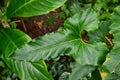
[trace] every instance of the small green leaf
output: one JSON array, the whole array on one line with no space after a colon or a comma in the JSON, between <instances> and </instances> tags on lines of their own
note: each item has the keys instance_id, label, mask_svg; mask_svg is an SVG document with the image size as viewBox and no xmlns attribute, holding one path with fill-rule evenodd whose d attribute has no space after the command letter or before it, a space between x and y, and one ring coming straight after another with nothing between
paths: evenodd
<instances>
[{"instance_id":1,"label":"small green leaf","mask_svg":"<svg viewBox=\"0 0 120 80\"><path fill-rule=\"evenodd\" d=\"M91 75L91 78L88 80L102 80L100 73L100 71L98 70L94 70Z\"/></svg>"},{"instance_id":2,"label":"small green leaf","mask_svg":"<svg viewBox=\"0 0 120 80\"><path fill-rule=\"evenodd\" d=\"M112 13L112 19L114 23L120 23L120 18L119 20L120 14L120 9L119 11L120 7L120 6L118 6L114 9L114 13Z\"/></svg>"},{"instance_id":3,"label":"small green leaf","mask_svg":"<svg viewBox=\"0 0 120 80\"><path fill-rule=\"evenodd\" d=\"M67 5L69 7L67 7L70 13L68 14L73 15L80 12L82 9L80 6L80 2L77 0L68 0Z\"/></svg>"},{"instance_id":4,"label":"small green leaf","mask_svg":"<svg viewBox=\"0 0 120 80\"><path fill-rule=\"evenodd\" d=\"M53 23L55 20L55 16L50 16L47 21L49 25L53 24Z\"/></svg>"},{"instance_id":5,"label":"small green leaf","mask_svg":"<svg viewBox=\"0 0 120 80\"><path fill-rule=\"evenodd\" d=\"M0 62L0 67L3 67L4 65L4 64L1 60Z\"/></svg>"},{"instance_id":6,"label":"small green leaf","mask_svg":"<svg viewBox=\"0 0 120 80\"><path fill-rule=\"evenodd\" d=\"M59 78L59 80L68 80L70 73L69 72L66 72L62 73L62 74Z\"/></svg>"},{"instance_id":7,"label":"small green leaf","mask_svg":"<svg viewBox=\"0 0 120 80\"><path fill-rule=\"evenodd\" d=\"M65 19L66 17L65 13L64 12L60 12L59 15L59 17Z\"/></svg>"}]
</instances>

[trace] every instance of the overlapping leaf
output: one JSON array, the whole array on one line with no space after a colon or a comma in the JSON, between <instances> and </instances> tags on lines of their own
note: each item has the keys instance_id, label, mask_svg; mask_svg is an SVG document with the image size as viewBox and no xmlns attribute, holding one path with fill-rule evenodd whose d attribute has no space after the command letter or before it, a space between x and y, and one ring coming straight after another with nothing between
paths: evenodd
<instances>
[{"instance_id":1,"label":"overlapping leaf","mask_svg":"<svg viewBox=\"0 0 120 80\"><path fill-rule=\"evenodd\" d=\"M72 74L71 74L69 79L72 80L77 80L81 79L86 76L92 71L96 69L94 68L96 67L87 65L83 66L79 64L76 64L74 68L73 67L73 71Z\"/></svg>"},{"instance_id":2,"label":"overlapping leaf","mask_svg":"<svg viewBox=\"0 0 120 80\"><path fill-rule=\"evenodd\" d=\"M39 38L35 39L26 45L17 50L14 55L10 56L14 59L19 60L36 61L40 60L41 59L54 58L60 55L65 54L72 55L77 62L81 64L90 64L95 65L99 64L100 61L101 63L103 56L104 58L105 53L107 50L107 48L105 44L104 43L100 43L88 44L84 42L81 38L81 33L85 30L89 32L90 31L92 31L98 28L98 21L96 13L93 10L89 9L80 13L78 13L71 18L70 18L67 20L66 21L64 27L65 25L65 30L63 31L59 31L51 33Z\"/></svg>"},{"instance_id":3,"label":"overlapping leaf","mask_svg":"<svg viewBox=\"0 0 120 80\"><path fill-rule=\"evenodd\" d=\"M120 35L120 6L119 6L115 8L115 11L112 15L113 23L110 27L110 33L113 34L114 38L113 40L114 46L110 53L108 55L104 64L104 66L110 73L114 73L119 75L120 77L120 37L119 39Z\"/></svg>"},{"instance_id":4,"label":"overlapping leaf","mask_svg":"<svg viewBox=\"0 0 120 80\"><path fill-rule=\"evenodd\" d=\"M69 13L70 15L74 15L74 14L79 12L83 9L80 7L80 2L77 0L68 0L67 7L68 5L67 9L68 7Z\"/></svg>"},{"instance_id":5,"label":"overlapping leaf","mask_svg":"<svg viewBox=\"0 0 120 80\"><path fill-rule=\"evenodd\" d=\"M112 74L108 74L105 78L102 79L104 80L120 80L120 77L117 75L113 73Z\"/></svg>"},{"instance_id":6,"label":"overlapping leaf","mask_svg":"<svg viewBox=\"0 0 120 80\"><path fill-rule=\"evenodd\" d=\"M18 48L22 45L23 45L27 42L31 41L31 38L23 33L23 32L20 31L15 29L14 30L10 29L1 29L0 32L0 49L1 53L5 53L6 54L2 54L5 58L10 56L14 51L17 47Z\"/></svg>"},{"instance_id":7,"label":"overlapping leaf","mask_svg":"<svg viewBox=\"0 0 120 80\"><path fill-rule=\"evenodd\" d=\"M37 62L29 62L24 60L22 61L18 60L14 60L8 57L13 54L15 50L19 48L21 46L30 41L31 41L31 38L26 35L22 32L16 29L1 29L0 32L0 52L2 53L1 56L2 58L6 63L9 68L18 75L21 80L53 80L52 78L47 71L45 64L43 60L41 60Z\"/></svg>"},{"instance_id":8,"label":"overlapping leaf","mask_svg":"<svg viewBox=\"0 0 120 80\"><path fill-rule=\"evenodd\" d=\"M53 80L52 76L48 73L45 63L43 60L41 60L37 62L32 62L22 61L14 60L10 60L10 64L9 62L10 66L11 64L10 68L12 71L16 73L18 77L22 80Z\"/></svg>"},{"instance_id":9,"label":"overlapping leaf","mask_svg":"<svg viewBox=\"0 0 120 80\"><path fill-rule=\"evenodd\" d=\"M7 15L9 18L18 16L27 17L33 16L40 15L47 13L61 6L65 3L66 0L10 0L10 4L7 10Z\"/></svg>"},{"instance_id":10,"label":"overlapping leaf","mask_svg":"<svg viewBox=\"0 0 120 80\"><path fill-rule=\"evenodd\" d=\"M99 24L99 29L98 29L94 31L92 31L88 33L89 41L92 42L104 42L105 37L109 32L109 27L110 23L106 21L102 22Z\"/></svg>"},{"instance_id":11,"label":"overlapping leaf","mask_svg":"<svg viewBox=\"0 0 120 80\"><path fill-rule=\"evenodd\" d=\"M104 64L105 68L111 73L118 73L116 74L120 75L119 71L120 73L120 54L118 50L120 49L120 48L113 48L113 50L111 50L111 51L107 56L106 62Z\"/></svg>"}]
</instances>

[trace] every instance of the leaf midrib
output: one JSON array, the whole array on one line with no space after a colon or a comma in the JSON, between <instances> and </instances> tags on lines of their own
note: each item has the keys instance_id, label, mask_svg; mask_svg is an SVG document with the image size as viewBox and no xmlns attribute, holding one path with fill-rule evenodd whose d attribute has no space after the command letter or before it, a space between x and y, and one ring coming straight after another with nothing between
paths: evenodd
<instances>
[{"instance_id":1,"label":"leaf midrib","mask_svg":"<svg viewBox=\"0 0 120 80\"><path fill-rule=\"evenodd\" d=\"M36 0L31 0L27 2L26 3L19 7L13 12L9 15L11 16L12 15L25 6L33 2L34 1Z\"/></svg>"},{"instance_id":2,"label":"leaf midrib","mask_svg":"<svg viewBox=\"0 0 120 80\"><path fill-rule=\"evenodd\" d=\"M42 75L48 80L49 80L44 74L39 71L36 67L31 64L33 63L30 63L32 68L36 70L37 71Z\"/></svg>"},{"instance_id":3,"label":"leaf midrib","mask_svg":"<svg viewBox=\"0 0 120 80\"><path fill-rule=\"evenodd\" d=\"M22 63L22 65L25 65L27 63L30 64L32 68L37 71L39 73L44 76L45 79L46 78L46 80L51 80L45 76L42 72L41 72L32 64L33 62L30 62L30 61L23 61L23 60L14 60L14 61L21 62ZM24 66L22 66L22 70L24 70ZM23 74L23 76L24 76L25 73L24 72L22 74ZM9 59L13 60L12 58ZM27 69L27 72L29 69ZM16 67L17 65L15 65ZM25 79L23 79L23 80L25 80ZM41 66L41 64L40 65ZM35 63L35 62L34 63ZM38 63L37 63L38 64ZM43 65L42 66L43 66ZM28 72L29 73L29 72ZM24 77L23 77L24 78ZM22 78L21 78L22 79Z\"/></svg>"},{"instance_id":4,"label":"leaf midrib","mask_svg":"<svg viewBox=\"0 0 120 80\"><path fill-rule=\"evenodd\" d=\"M1 30L2 32L7 38L14 46L16 49L17 47L17 45L15 43L8 35L4 30Z\"/></svg>"},{"instance_id":5,"label":"leaf midrib","mask_svg":"<svg viewBox=\"0 0 120 80\"><path fill-rule=\"evenodd\" d=\"M118 62L114 67L112 71L113 73L115 71L117 67L120 63L120 59Z\"/></svg>"},{"instance_id":6,"label":"leaf midrib","mask_svg":"<svg viewBox=\"0 0 120 80\"><path fill-rule=\"evenodd\" d=\"M70 40L68 41L60 42L56 44L47 46L46 47L38 48L34 50L26 52L26 53L30 53L28 54L32 53L36 52L36 51L48 49L53 47L57 47L56 46L68 43L73 42L81 39L78 38L76 39Z\"/></svg>"}]
</instances>

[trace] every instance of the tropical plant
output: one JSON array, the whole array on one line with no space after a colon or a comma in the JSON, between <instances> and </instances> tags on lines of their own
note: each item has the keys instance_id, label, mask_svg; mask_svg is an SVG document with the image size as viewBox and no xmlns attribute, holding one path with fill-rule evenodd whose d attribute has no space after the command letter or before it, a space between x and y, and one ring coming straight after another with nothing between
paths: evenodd
<instances>
[{"instance_id":1,"label":"tropical plant","mask_svg":"<svg viewBox=\"0 0 120 80\"><path fill-rule=\"evenodd\" d=\"M64 5L64 9L66 12L66 10L70 12L69 14L70 18L67 19L64 23L64 28L61 28L55 32L50 33L32 40L30 37L21 31L17 29L10 28L10 27L8 23L8 19L14 17L18 16L27 17L44 14L47 13L52 10L59 7L63 4L65 3L66 0L50 0L52 1L44 0L11 0L9 7L8 5L1 9L1 19L2 27L0 30L0 56L1 58L9 68L12 72L13 72L22 80L53 80L53 78L49 73L47 70L46 64L45 64L44 60L53 59L57 58L57 57L65 55L73 57L74 61L74 65L72 69L72 73L68 74L69 76L68 80L120 80L120 52L119 54L120 46L119 38L120 34L120 24L119 26L120 20L120 6L113 6L112 8L108 8L108 6L110 2L109 0L101 2L104 5L100 5L99 9L96 8L97 4L98 4L103 0L98 0L93 4L93 0L89 0L88 2L85 0L86 3L82 5L86 5L81 7L81 6L82 0L73 0L74 7L71 3L71 8L67 9L66 5ZM111 2L118 2L118 0L114 0ZM80 8L74 10L75 7ZM102 15L101 11L105 13L105 16L103 13ZM111 36L115 39L110 38L108 37ZM88 4L92 3L92 5ZM103 10L101 9L105 9L105 11ZM5 28L5 27L9 27L9 28Z\"/></svg>"},{"instance_id":2,"label":"tropical plant","mask_svg":"<svg viewBox=\"0 0 120 80\"><path fill-rule=\"evenodd\" d=\"M12 29L8 23L9 19L13 17L19 16L24 17L29 17L39 15L45 14L61 6L65 3L66 0L50 0L52 1L44 0L9 0L5 0L4 3L5 3L4 7L0 10L0 21L2 25L1 24L0 35L0 52L1 58L9 68L12 72L13 72L22 80L53 80L53 79L48 72L45 64L43 59L42 59L38 61L33 62L29 61L15 60L11 58L9 57L14 54L15 50L16 50L22 46L23 45L24 45L32 40L30 37L21 31L17 29Z\"/></svg>"}]
</instances>

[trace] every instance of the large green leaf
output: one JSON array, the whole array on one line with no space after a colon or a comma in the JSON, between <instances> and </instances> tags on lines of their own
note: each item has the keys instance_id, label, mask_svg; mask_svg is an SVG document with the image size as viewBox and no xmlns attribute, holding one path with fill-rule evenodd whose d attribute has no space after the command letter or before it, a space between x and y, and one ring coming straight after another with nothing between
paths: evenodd
<instances>
[{"instance_id":1,"label":"large green leaf","mask_svg":"<svg viewBox=\"0 0 120 80\"><path fill-rule=\"evenodd\" d=\"M102 80L120 80L120 76L117 75L113 73L114 74L109 74Z\"/></svg>"},{"instance_id":2,"label":"large green leaf","mask_svg":"<svg viewBox=\"0 0 120 80\"><path fill-rule=\"evenodd\" d=\"M72 74L70 76L69 80L79 80L88 75L88 74L94 70L96 69L94 68L96 67L87 65L83 66L77 63L73 69Z\"/></svg>"},{"instance_id":3,"label":"large green leaf","mask_svg":"<svg viewBox=\"0 0 120 80\"><path fill-rule=\"evenodd\" d=\"M73 56L78 63L83 64L89 64L96 65L104 59L101 58L103 58L107 50L107 48L105 44L103 43L98 43L90 44L86 43L81 39L81 35L84 30L89 31L87 32L92 31L98 28L98 21L96 13L93 10L89 9L80 13L78 13L71 18L68 19L65 23L65 30L61 31L54 32L46 35L42 37L35 39L26 45L21 47L20 49L16 50L15 54L10 57L17 60L18 60L37 61L41 59L54 58L60 55L66 54L71 55Z\"/></svg>"},{"instance_id":4,"label":"large green leaf","mask_svg":"<svg viewBox=\"0 0 120 80\"><path fill-rule=\"evenodd\" d=\"M66 37L68 37L67 33L69 32L65 31L64 33L62 32L55 32L54 34L54 32L50 34L46 34L44 37L40 37L36 39L35 39L29 43L25 45L19 49L18 48L14 55L11 56L12 58L20 60L26 60L35 61L39 61L39 60L44 58L45 59L50 58L54 58L63 54L66 53L70 52L71 48L72 47L70 47L73 42L78 41L79 41L79 37L78 39L74 38L76 39L70 39Z\"/></svg>"},{"instance_id":5,"label":"large green leaf","mask_svg":"<svg viewBox=\"0 0 120 80\"><path fill-rule=\"evenodd\" d=\"M75 48L75 49L77 52L73 54L74 59L79 63L85 65L85 64L96 65L100 64L104 59L106 54L107 48L105 44L104 43L100 43L88 44L81 42L81 44L77 42L78 45L80 45Z\"/></svg>"},{"instance_id":6,"label":"large green leaf","mask_svg":"<svg viewBox=\"0 0 120 80\"><path fill-rule=\"evenodd\" d=\"M37 61L39 62L34 62L20 61L17 60L13 61L15 60L10 60L10 64L9 62L10 66L11 64L10 69L18 75L21 80L53 80L53 79L49 73L48 72L45 64L43 60Z\"/></svg>"},{"instance_id":7,"label":"large green leaf","mask_svg":"<svg viewBox=\"0 0 120 80\"><path fill-rule=\"evenodd\" d=\"M111 73L116 73L120 75L119 71L120 73L120 51L119 53L120 48L117 48L113 47L113 51L112 49L111 51L107 56L106 60L104 64L105 68Z\"/></svg>"},{"instance_id":8,"label":"large green leaf","mask_svg":"<svg viewBox=\"0 0 120 80\"><path fill-rule=\"evenodd\" d=\"M92 9L88 9L86 10L76 14L71 18L68 19L65 23L65 28L70 29L73 34L77 36L81 36L79 35L81 34L83 30L85 30L89 32L89 31L93 31L97 29L98 28L98 24L99 22L97 16L97 15Z\"/></svg>"},{"instance_id":9,"label":"large green leaf","mask_svg":"<svg viewBox=\"0 0 120 80\"><path fill-rule=\"evenodd\" d=\"M10 5L7 10L7 15L9 18L18 16L27 17L39 15L45 14L49 12L54 10L55 9L61 6L65 3L66 0L10 0Z\"/></svg>"},{"instance_id":10,"label":"large green leaf","mask_svg":"<svg viewBox=\"0 0 120 80\"><path fill-rule=\"evenodd\" d=\"M120 6L119 6L115 8L115 11L112 15L113 23L110 27L110 33L113 34L114 38L113 40L114 46L110 52L107 56L106 60L104 64L105 69L106 69L111 73L115 73L119 75L120 78L120 37L119 39L120 35L120 23L119 25L120 21L120 13L119 15L120 10Z\"/></svg>"},{"instance_id":11,"label":"large green leaf","mask_svg":"<svg viewBox=\"0 0 120 80\"><path fill-rule=\"evenodd\" d=\"M20 47L20 46L25 44L27 42L31 41L31 38L23 33L23 32L20 31L15 29L9 29L11 28L7 29L1 29L0 32L0 49L1 53L4 53L1 55L4 55L4 57L8 57L13 53L15 49Z\"/></svg>"},{"instance_id":12,"label":"large green leaf","mask_svg":"<svg viewBox=\"0 0 120 80\"><path fill-rule=\"evenodd\" d=\"M2 58L10 69L18 75L21 80L53 80L49 73L48 72L45 64L43 60L41 60L37 62L29 62L24 60L20 61L22 60L14 60L8 57L13 54L16 49L20 48L20 46L21 46L30 41L31 41L31 38L26 35L22 32L16 29L3 29L1 30L0 31L0 52L2 53L1 56Z\"/></svg>"}]
</instances>

